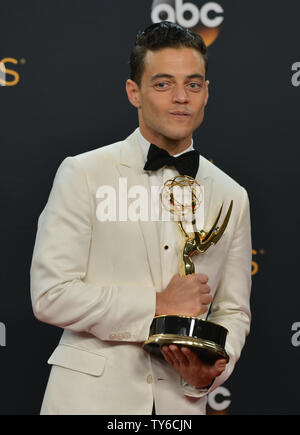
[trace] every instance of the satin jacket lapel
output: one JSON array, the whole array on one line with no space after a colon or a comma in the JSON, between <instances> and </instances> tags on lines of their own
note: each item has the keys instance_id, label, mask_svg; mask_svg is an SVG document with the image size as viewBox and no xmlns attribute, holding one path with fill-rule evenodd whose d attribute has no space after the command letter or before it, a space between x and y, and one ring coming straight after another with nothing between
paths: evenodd
<instances>
[{"instance_id":1,"label":"satin jacket lapel","mask_svg":"<svg viewBox=\"0 0 300 435\"><path fill-rule=\"evenodd\" d=\"M211 210L213 202L212 200L213 186L214 182L213 178L208 175L206 170L207 164L207 160L200 155L199 168L196 178L200 185L204 187L204 230L208 230L210 226L214 222L211 222Z\"/></svg>"},{"instance_id":2,"label":"satin jacket lapel","mask_svg":"<svg viewBox=\"0 0 300 435\"><path fill-rule=\"evenodd\" d=\"M200 156L200 161L199 170L196 178L200 185L204 186L204 193L205 198L204 201L204 230L209 231L214 223L217 216L224 200L224 198L221 198L218 194L214 189L215 184L212 176L208 175L208 172L211 172L211 163L204 158L205 157ZM224 208L218 224L222 223L224 218L227 211Z\"/></svg>"},{"instance_id":3,"label":"satin jacket lapel","mask_svg":"<svg viewBox=\"0 0 300 435\"><path fill-rule=\"evenodd\" d=\"M138 142L137 132L136 131L127 138L122 145L120 155L120 163L116 165L121 178L122 177L127 178L127 187L129 191L131 186L143 186L148 193L148 212L149 220L144 222L145 221L138 220L137 224L140 228L147 252L149 267L154 287L158 291L162 289L162 278L160 252L160 247L157 222L151 220L151 197L150 195L151 191L148 174L143 170L144 160L141 148Z\"/></svg>"}]
</instances>

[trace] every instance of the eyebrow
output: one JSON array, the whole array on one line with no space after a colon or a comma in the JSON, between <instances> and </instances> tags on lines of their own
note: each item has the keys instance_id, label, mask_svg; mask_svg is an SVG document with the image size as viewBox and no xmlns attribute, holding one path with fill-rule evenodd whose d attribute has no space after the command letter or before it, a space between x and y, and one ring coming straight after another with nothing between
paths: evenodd
<instances>
[{"instance_id":1,"label":"eyebrow","mask_svg":"<svg viewBox=\"0 0 300 435\"><path fill-rule=\"evenodd\" d=\"M168 78L172 79L176 78L172 75L165 73L159 73L152 76L151 81L152 82L158 79L163 78ZM194 74L192 74L188 76L187 75L187 79L192 79L197 78L203 80L204 80L204 76L198 73Z\"/></svg>"}]
</instances>

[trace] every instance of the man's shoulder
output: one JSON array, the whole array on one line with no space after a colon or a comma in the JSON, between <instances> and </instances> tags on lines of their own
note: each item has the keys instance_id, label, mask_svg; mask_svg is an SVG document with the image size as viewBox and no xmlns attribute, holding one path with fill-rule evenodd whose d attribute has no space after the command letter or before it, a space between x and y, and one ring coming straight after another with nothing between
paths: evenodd
<instances>
[{"instance_id":1,"label":"man's shoulder","mask_svg":"<svg viewBox=\"0 0 300 435\"><path fill-rule=\"evenodd\" d=\"M210 161L201 155L200 160L200 167L203 171L202 175L204 178L208 177L212 179L216 185L217 189L221 191L229 191L233 192L240 193L244 188L239 182L214 163Z\"/></svg>"},{"instance_id":2,"label":"man's shoulder","mask_svg":"<svg viewBox=\"0 0 300 435\"><path fill-rule=\"evenodd\" d=\"M113 165L117 164L124 159L124 155L125 155L131 151L135 138L135 131L124 139L119 141L108 144L104 144L99 147L73 156L68 158L72 160L88 173L91 171L94 172L95 169L104 168L106 169Z\"/></svg>"},{"instance_id":3,"label":"man's shoulder","mask_svg":"<svg viewBox=\"0 0 300 435\"><path fill-rule=\"evenodd\" d=\"M106 144L94 149L73 156L76 160L84 165L90 163L101 160L112 161L116 161L120 154L122 146L126 143L126 138L125 140L121 140L110 144Z\"/></svg>"}]
</instances>

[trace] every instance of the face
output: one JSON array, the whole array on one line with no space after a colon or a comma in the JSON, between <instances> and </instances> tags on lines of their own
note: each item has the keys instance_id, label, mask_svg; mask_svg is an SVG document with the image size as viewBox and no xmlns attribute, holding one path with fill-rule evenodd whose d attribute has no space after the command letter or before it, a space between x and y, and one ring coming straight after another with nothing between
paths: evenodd
<instances>
[{"instance_id":1,"label":"face","mask_svg":"<svg viewBox=\"0 0 300 435\"><path fill-rule=\"evenodd\" d=\"M167 144L168 147L176 146L177 149L189 145L191 140L193 131L203 122L204 111L208 98L208 86L209 82L205 80L205 64L202 56L196 49L185 48L165 48L158 51L147 51L144 61L144 69L140 87L131 80L127 80L126 87L129 100L138 109L140 128L143 135L149 141L160 146Z\"/></svg>"}]
</instances>

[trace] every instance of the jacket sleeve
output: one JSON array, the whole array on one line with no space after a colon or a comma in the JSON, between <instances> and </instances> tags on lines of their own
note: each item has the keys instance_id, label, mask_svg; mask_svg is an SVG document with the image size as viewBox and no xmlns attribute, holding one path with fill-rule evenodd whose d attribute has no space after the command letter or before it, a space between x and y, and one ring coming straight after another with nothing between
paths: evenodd
<instances>
[{"instance_id":1,"label":"jacket sleeve","mask_svg":"<svg viewBox=\"0 0 300 435\"><path fill-rule=\"evenodd\" d=\"M249 334L251 317L250 306L251 278L251 264L252 259L250 213L248 196L245 189L241 188L241 198L238 205L241 211L236 226L235 231L227 257L223 273L213 301L210 314L207 320L223 326L229 331L226 340L225 348L230 358L223 373L217 377L210 387L204 392L183 383L182 384L183 390L186 395L196 397L200 397L211 392L226 381L231 374L239 358L247 336Z\"/></svg>"},{"instance_id":2,"label":"jacket sleeve","mask_svg":"<svg viewBox=\"0 0 300 435\"><path fill-rule=\"evenodd\" d=\"M209 393L226 381L231 374L244 346L246 338L250 330L251 315L250 308L251 279L252 259L251 234L250 213L249 202L247 193L245 189L241 188L240 214L230 249L228 253L223 275L213 301L211 312L208 320L221 325L228 329L228 333L225 346L227 352L230 358L225 370L215 381L209 390Z\"/></svg>"},{"instance_id":3,"label":"jacket sleeve","mask_svg":"<svg viewBox=\"0 0 300 435\"><path fill-rule=\"evenodd\" d=\"M48 201L38 220L38 227L30 272L31 276L31 295L34 314L41 321L77 332L88 332L103 340L144 341L148 336L149 328L155 312L155 289L151 287L142 288L133 283L120 286L113 283L100 285L84 282L88 265L90 245L93 232L92 206L86 176L78 161L77 157L68 157L62 163L57 172Z\"/></svg>"}]
</instances>

